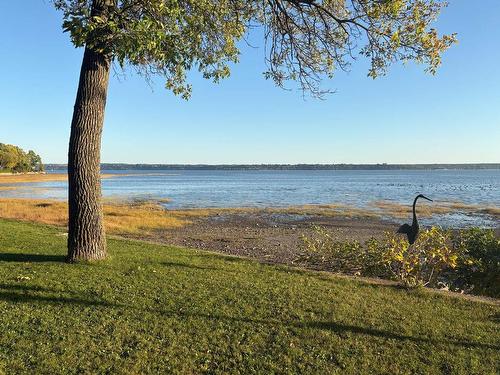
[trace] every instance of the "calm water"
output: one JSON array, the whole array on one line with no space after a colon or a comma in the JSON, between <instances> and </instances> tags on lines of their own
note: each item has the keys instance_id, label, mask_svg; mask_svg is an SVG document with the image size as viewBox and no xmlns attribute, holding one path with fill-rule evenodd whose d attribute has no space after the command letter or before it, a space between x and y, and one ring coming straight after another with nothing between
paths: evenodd
<instances>
[{"instance_id":1,"label":"calm water","mask_svg":"<svg viewBox=\"0 0 500 375\"><path fill-rule=\"evenodd\" d=\"M466 203L500 207L500 170L435 170L433 171L159 171L102 171L107 173L128 175L103 180L103 196L108 197L120 197L146 199L170 198L171 202L166 206L172 208L258 206L284 206L310 204L344 203L363 208L369 206L370 202L381 200L388 200L410 205L416 193L422 193L437 201L458 201ZM67 184L59 181L33 184L14 191L0 191L1 196L66 199L67 193ZM471 225L498 226L498 222L488 216L444 215L438 219L441 225Z\"/></svg>"}]
</instances>

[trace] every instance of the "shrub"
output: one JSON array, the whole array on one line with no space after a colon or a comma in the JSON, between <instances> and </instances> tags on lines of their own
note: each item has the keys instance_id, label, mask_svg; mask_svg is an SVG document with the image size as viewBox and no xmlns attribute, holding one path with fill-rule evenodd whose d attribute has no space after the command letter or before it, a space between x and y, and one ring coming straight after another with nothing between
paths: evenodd
<instances>
[{"instance_id":1,"label":"shrub","mask_svg":"<svg viewBox=\"0 0 500 375\"><path fill-rule=\"evenodd\" d=\"M425 286L436 287L439 282L443 282L441 276L445 270L453 269L457 267L457 261L460 253L453 246L451 232L442 230L436 227L430 229L421 231L419 237L411 247L403 237L394 234L386 233L386 239L379 244L383 247L379 252L383 256L382 261L388 272L392 274L394 278L402 282L408 286Z\"/></svg>"},{"instance_id":2,"label":"shrub","mask_svg":"<svg viewBox=\"0 0 500 375\"><path fill-rule=\"evenodd\" d=\"M410 287L421 286L438 287L443 286L457 291L488 295L494 297L500 297L500 240L495 237L495 231L475 228L456 232L435 227L421 231L418 240L410 246L405 238L394 233L386 233L382 240L371 239L362 244L357 241L340 241L331 233L320 227L314 227L314 234L310 237L303 236L303 251L294 261L337 272L367 276L372 276L397 280Z\"/></svg>"},{"instance_id":3,"label":"shrub","mask_svg":"<svg viewBox=\"0 0 500 375\"><path fill-rule=\"evenodd\" d=\"M357 241L340 241L336 239L335 235L318 226L313 226L314 232L312 237L301 236L304 246L303 251L295 260L295 262L306 263L312 266L317 267L335 272L340 272L350 274L359 273L365 267L367 262L364 258L364 251L361 243Z\"/></svg>"},{"instance_id":4,"label":"shrub","mask_svg":"<svg viewBox=\"0 0 500 375\"><path fill-rule=\"evenodd\" d=\"M500 297L500 239L496 238L493 230L489 229L485 229L471 228L471 229L460 231L457 235L454 242L455 247L459 250L461 255L457 269L449 278L453 280L452 287L456 290L462 290L476 294L482 294L498 298Z\"/></svg>"}]
</instances>

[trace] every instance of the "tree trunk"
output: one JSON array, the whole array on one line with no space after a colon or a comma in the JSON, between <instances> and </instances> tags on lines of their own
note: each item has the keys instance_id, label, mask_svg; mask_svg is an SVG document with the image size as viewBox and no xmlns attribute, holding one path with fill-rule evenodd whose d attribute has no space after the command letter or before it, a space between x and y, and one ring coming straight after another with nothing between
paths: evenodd
<instances>
[{"instance_id":1,"label":"tree trunk","mask_svg":"<svg viewBox=\"0 0 500 375\"><path fill-rule=\"evenodd\" d=\"M101 198L100 165L100 155L101 141L111 62L110 57L86 47L84 54L71 126L71 131L68 156L69 202L68 262L72 262L80 260L98 260L107 257ZM107 0L94 0L93 13L97 15L99 10L103 11Z\"/></svg>"}]
</instances>

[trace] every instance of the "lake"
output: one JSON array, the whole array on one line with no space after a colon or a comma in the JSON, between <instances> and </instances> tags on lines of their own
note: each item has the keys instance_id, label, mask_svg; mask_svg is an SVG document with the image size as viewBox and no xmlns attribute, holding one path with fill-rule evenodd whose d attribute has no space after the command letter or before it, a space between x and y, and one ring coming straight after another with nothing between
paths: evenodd
<instances>
[{"instance_id":1,"label":"lake","mask_svg":"<svg viewBox=\"0 0 500 375\"><path fill-rule=\"evenodd\" d=\"M170 199L167 208L222 207L236 207L245 206L258 207L340 203L362 208L366 208L374 201L386 200L410 205L416 193L422 193L438 202L460 201L464 203L500 207L500 170L398 170L394 171L368 170L339 171L335 170L280 171L270 170L248 171L192 170L158 171L133 170L108 171L104 170L103 173L123 175L103 180L103 196L109 198ZM30 185L17 190L0 192L0 196L12 197L67 199L67 184L63 182L44 182ZM486 215L461 215L448 217L442 215L438 222L444 226L451 225L465 226L470 225L498 226L498 221ZM434 222L436 217L427 221Z\"/></svg>"}]
</instances>

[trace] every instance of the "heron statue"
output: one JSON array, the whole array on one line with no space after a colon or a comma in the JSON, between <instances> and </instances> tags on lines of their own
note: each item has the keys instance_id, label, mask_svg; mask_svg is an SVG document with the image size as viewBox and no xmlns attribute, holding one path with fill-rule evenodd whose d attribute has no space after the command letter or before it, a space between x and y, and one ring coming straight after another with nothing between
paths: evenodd
<instances>
[{"instance_id":1,"label":"heron statue","mask_svg":"<svg viewBox=\"0 0 500 375\"><path fill-rule=\"evenodd\" d=\"M409 244L412 245L416 240L418 236L419 231L419 227L418 220L416 214L416 204L418 199L421 198L425 199L432 202L432 200L428 198L421 194L418 194L414 200L413 205L413 219L411 227L409 224L404 224L398 229L397 233L406 234L408 239Z\"/></svg>"}]
</instances>

